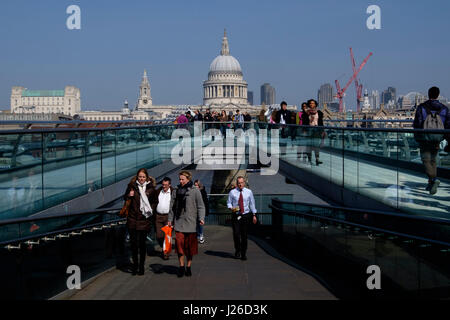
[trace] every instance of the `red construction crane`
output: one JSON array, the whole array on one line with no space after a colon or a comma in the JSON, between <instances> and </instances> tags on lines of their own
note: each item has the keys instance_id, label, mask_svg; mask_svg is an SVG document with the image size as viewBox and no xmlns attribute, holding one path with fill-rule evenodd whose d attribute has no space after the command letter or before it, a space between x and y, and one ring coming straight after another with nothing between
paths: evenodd
<instances>
[{"instance_id":1,"label":"red construction crane","mask_svg":"<svg viewBox=\"0 0 450 320\"><path fill-rule=\"evenodd\" d=\"M357 112L360 112L360 105L362 94L362 90L363 86L362 85L358 79L359 78L355 78L355 85L357 100ZM356 63L354 57L352 48L350 48L350 51L352 66L354 74L356 71Z\"/></svg>"},{"instance_id":2,"label":"red construction crane","mask_svg":"<svg viewBox=\"0 0 450 320\"><path fill-rule=\"evenodd\" d=\"M364 60L359 67L358 70L355 70L351 79L347 82L346 86L342 89L341 88L338 80L335 80L335 81L337 92L336 96L339 100L339 112L343 112L343 98L345 95L345 93L349 86L356 78L359 73L367 62L371 55L372 55L372 51Z\"/></svg>"}]
</instances>

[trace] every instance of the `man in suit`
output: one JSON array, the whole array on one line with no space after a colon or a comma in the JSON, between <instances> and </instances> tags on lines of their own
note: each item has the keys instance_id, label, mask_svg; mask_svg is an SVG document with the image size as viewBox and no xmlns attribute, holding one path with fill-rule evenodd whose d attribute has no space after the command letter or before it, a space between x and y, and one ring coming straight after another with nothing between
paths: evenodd
<instances>
[{"instance_id":1,"label":"man in suit","mask_svg":"<svg viewBox=\"0 0 450 320\"><path fill-rule=\"evenodd\" d=\"M250 222L257 223L255 201L252 191L245 187L245 181L243 177L239 176L236 181L237 187L231 190L228 197L227 206L233 213L232 219L233 235L235 250L235 258L243 260L247 260L246 254L247 248L247 238L248 226Z\"/></svg>"}]
</instances>

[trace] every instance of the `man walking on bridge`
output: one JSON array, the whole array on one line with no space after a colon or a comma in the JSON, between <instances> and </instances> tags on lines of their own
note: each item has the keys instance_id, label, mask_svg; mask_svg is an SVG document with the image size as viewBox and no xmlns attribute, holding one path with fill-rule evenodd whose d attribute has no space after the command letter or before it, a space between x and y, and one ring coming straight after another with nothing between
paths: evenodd
<instances>
[{"instance_id":1,"label":"man walking on bridge","mask_svg":"<svg viewBox=\"0 0 450 320\"><path fill-rule=\"evenodd\" d=\"M450 129L450 114L449 109L438 100L440 92L439 88L435 87L431 87L428 92L429 100L417 107L413 127L416 129L426 129L435 130ZM425 171L429 180L426 189L431 195L436 194L440 182L437 178L437 170L436 159L440 146L440 142L445 138L450 145L450 135L423 133L415 133L415 140L419 143L421 158L425 168ZM449 146L447 146L446 151L448 150Z\"/></svg>"},{"instance_id":2,"label":"man walking on bridge","mask_svg":"<svg viewBox=\"0 0 450 320\"><path fill-rule=\"evenodd\" d=\"M250 219L255 225L257 221L256 214L255 200L252 191L245 187L245 181L243 177L239 176L236 181L237 188L231 190L228 197L227 206L233 213L232 220L233 235L235 250L235 257L245 261L247 259L246 255L247 247L247 234L248 226L250 223Z\"/></svg>"}]
</instances>

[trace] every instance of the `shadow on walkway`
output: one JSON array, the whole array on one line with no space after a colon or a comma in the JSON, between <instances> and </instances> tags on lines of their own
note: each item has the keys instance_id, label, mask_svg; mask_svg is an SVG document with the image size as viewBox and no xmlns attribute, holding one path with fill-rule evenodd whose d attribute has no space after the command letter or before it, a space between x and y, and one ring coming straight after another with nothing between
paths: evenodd
<instances>
[{"instance_id":1,"label":"shadow on walkway","mask_svg":"<svg viewBox=\"0 0 450 320\"><path fill-rule=\"evenodd\" d=\"M216 251L215 251L208 250L204 252L204 254L212 256L215 256L223 258L228 258L235 259L234 255L228 252Z\"/></svg>"},{"instance_id":2,"label":"shadow on walkway","mask_svg":"<svg viewBox=\"0 0 450 320\"><path fill-rule=\"evenodd\" d=\"M156 274L166 273L172 275L177 274L178 268L179 267L169 265L155 264L151 264L150 267L151 271Z\"/></svg>"}]
</instances>

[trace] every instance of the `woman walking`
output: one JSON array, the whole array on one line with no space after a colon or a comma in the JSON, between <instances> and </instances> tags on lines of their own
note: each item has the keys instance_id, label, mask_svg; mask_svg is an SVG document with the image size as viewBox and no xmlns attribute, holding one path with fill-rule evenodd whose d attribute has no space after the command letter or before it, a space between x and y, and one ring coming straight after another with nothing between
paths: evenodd
<instances>
[{"instance_id":1,"label":"woman walking","mask_svg":"<svg viewBox=\"0 0 450 320\"><path fill-rule=\"evenodd\" d=\"M147 252L146 247L146 241L147 233L150 231L153 212L150 202L154 195L156 182L154 178L150 176L145 168L140 168L137 173L136 176L132 178L128 185L124 196L125 200L131 199L131 201L127 218L127 226L130 237L130 243L132 254L132 259L133 263L132 270L132 275L143 275L145 268L144 269Z\"/></svg>"},{"instance_id":2,"label":"woman walking","mask_svg":"<svg viewBox=\"0 0 450 320\"><path fill-rule=\"evenodd\" d=\"M319 110L317 110L317 101L311 98L308 102L308 111L302 114L302 124L312 126L319 127L323 127L323 113ZM322 145L325 135L325 131L320 128L309 128L310 132L309 136L311 140L310 145L313 152L314 150L316 161L316 165L324 163L319 159L320 147ZM309 149L307 154L309 162L312 163L312 153Z\"/></svg>"},{"instance_id":3,"label":"woman walking","mask_svg":"<svg viewBox=\"0 0 450 320\"><path fill-rule=\"evenodd\" d=\"M182 277L183 275L190 276L192 275L191 269L192 259L198 252L197 231L196 233L197 220L199 220L200 225L204 225L205 213L205 207L200 190L193 185L192 178L192 174L188 171L181 171L179 174L179 184L177 188L175 200L172 209L169 213L168 225L171 226L173 223L176 234L176 250L178 254L179 264L178 277ZM185 266L185 255L186 257L186 269Z\"/></svg>"}]
</instances>

